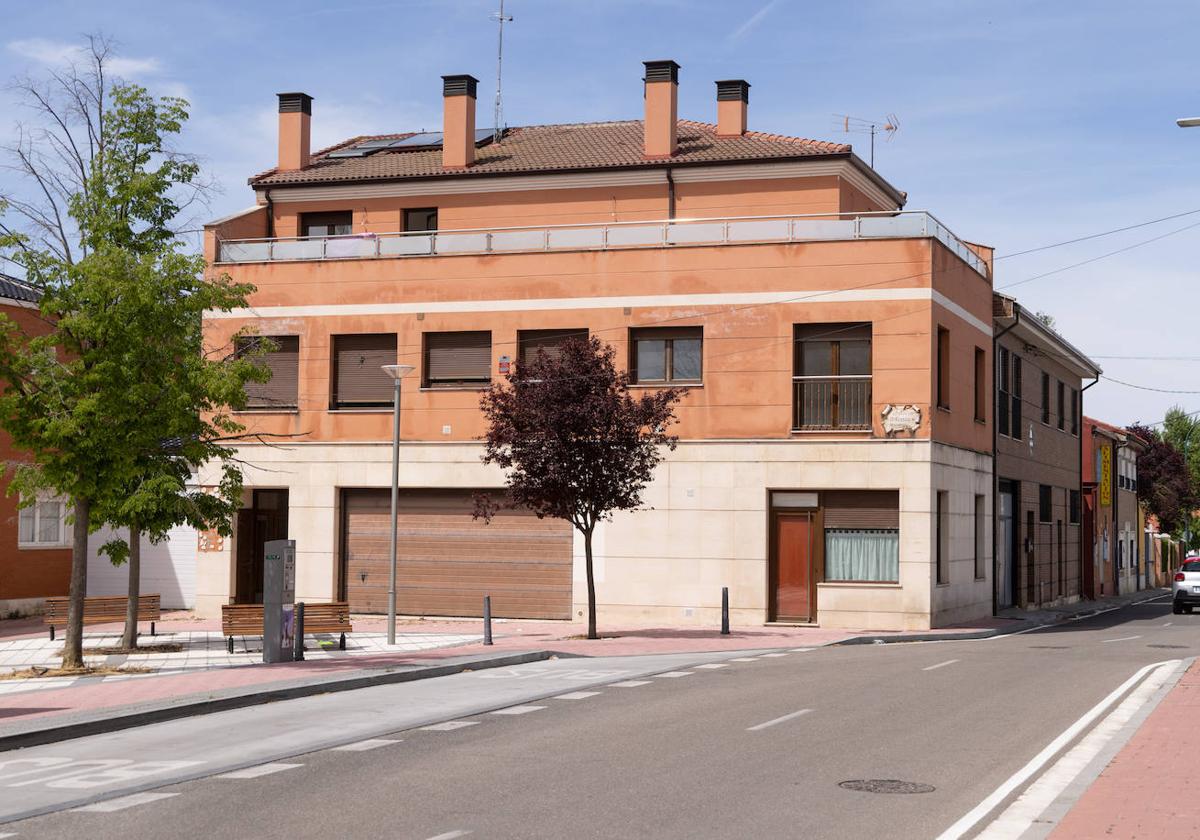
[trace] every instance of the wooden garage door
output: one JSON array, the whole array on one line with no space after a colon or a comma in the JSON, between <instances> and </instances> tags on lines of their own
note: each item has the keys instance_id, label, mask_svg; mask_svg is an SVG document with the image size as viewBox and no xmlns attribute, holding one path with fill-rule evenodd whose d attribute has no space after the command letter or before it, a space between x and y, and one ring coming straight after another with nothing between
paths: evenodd
<instances>
[{"instance_id":1,"label":"wooden garage door","mask_svg":"<svg viewBox=\"0 0 1200 840\"><path fill-rule=\"evenodd\" d=\"M490 595L494 617L568 619L572 598L572 529L562 520L540 519L527 512L501 511L489 524L472 518L473 502L471 490L402 490L399 498L397 532L397 611L406 615L480 616L483 596ZM345 593L353 612L387 613L390 494L387 490L345 490L343 500L343 561Z\"/></svg>"}]
</instances>

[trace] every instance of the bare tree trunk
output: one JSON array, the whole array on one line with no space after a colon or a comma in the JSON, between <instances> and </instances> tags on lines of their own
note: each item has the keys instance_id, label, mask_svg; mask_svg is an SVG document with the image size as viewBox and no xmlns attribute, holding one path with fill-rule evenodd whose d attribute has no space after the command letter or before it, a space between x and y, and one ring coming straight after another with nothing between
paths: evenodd
<instances>
[{"instance_id":1,"label":"bare tree trunk","mask_svg":"<svg viewBox=\"0 0 1200 840\"><path fill-rule=\"evenodd\" d=\"M588 631L587 638L591 641L599 638L597 631L595 581L594 580L593 555L592 542L593 530L589 529L584 532L585 543L586 573L588 596Z\"/></svg>"},{"instance_id":2,"label":"bare tree trunk","mask_svg":"<svg viewBox=\"0 0 1200 840\"><path fill-rule=\"evenodd\" d=\"M69 593L68 617L62 657L62 668L67 669L83 668L83 610L87 584L88 537L90 519L90 499L76 498L74 502L74 515L71 575Z\"/></svg>"},{"instance_id":3,"label":"bare tree trunk","mask_svg":"<svg viewBox=\"0 0 1200 840\"><path fill-rule=\"evenodd\" d=\"M122 647L128 649L136 648L138 643L138 619L140 588L140 529L135 525L130 525L129 530L128 582L128 602L125 626L122 642Z\"/></svg>"}]
</instances>

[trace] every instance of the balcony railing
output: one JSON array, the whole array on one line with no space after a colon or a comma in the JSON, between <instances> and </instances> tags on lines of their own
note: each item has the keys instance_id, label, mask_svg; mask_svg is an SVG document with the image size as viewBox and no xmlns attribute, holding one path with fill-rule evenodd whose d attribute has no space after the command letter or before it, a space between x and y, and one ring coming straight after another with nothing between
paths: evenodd
<instances>
[{"instance_id":1,"label":"balcony railing","mask_svg":"<svg viewBox=\"0 0 1200 840\"><path fill-rule=\"evenodd\" d=\"M808 216L741 217L520 228L504 228L394 233L366 233L346 236L224 240L219 241L218 262L227 263L414 258L437 256L704 246L788 242L806 242L900 238L935 238L986 278L988 269L982 259L938 220L926 211L906 211L897 213L827 214Z\"/></svg>"},{"instance_id":2,"label":"balcony railing","mask_svg":"<svg viewBox=\"0 0 1200 840\"><path fill-rule=\"evenodd\" d=\"M851 376L793 376L793 431L859 431L872 429L872 396L870 375Z\"/></svg>"}]
</instances>

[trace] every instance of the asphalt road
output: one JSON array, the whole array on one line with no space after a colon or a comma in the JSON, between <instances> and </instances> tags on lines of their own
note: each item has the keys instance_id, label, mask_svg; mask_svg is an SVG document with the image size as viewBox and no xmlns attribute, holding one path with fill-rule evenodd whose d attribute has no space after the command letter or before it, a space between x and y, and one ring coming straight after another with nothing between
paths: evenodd
<instances>
[{"instance_id":1,"label":"asphalt road","mask_svg":"<svg viewBox=\"0 0 1200 840\"><path fill-rule=\"evenodd\" d=\"M294 701L1 755L0 760L40 759L45 767L0 765L0 812L14 812L48 795L63 804L105 792L89 793L75 764L55 776L53 760L94 760L105 751L146 762L197 761L165 772L206 776L132 796L0 825L0 836L55 838L259 837L264 838L703 838L933 838L969 811L1090 708L1146 664L1200 655L1200 615L1172 616L1168 602L1160 601L1037 632L983 641L826 648L733 661L731 654L554 662L352 693ZM847 790L838 783L858 779L902 780L933 787L924 794L882 794ZM244 755L271 756L271 762L222 778L238 743ZM451 719L456 723L432 729L395 724L417 702L422 720ZM426 708L445 685L455 690L441 716ZM359 749L329 749L330 743L370 737ZM97 766L109 782L128 768ZM155 780L130 772L130 784L153 785Z\"/></svg>"}]
</instances>

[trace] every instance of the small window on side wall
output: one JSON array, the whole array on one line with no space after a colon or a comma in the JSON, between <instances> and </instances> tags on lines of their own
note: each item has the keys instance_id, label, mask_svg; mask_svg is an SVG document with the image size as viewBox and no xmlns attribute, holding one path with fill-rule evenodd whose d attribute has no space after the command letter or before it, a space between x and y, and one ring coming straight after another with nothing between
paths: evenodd
<instances>
[{"instance_id":1,"label":"small window on side wall","mask_svg":"<svg viewBox=\"0 0 1200 840\"><path fill-rule=\"evenodd\" d=\"M1052 521L1052 487L1048 485L1039 485L1039 521L1047 523Z\"/></svg>"},{"instance_id":2,"label":"small window on side wall","mask_svg":"<svg viewBox=\"0 0 1200 840\"><path fill-rule=\"evenodd\" d=\"M464 331L460 332L432 332L424 334L424 369L423 386L428 388L481 387L488 385L491 380L492 343L490 331Z\"/></svg>"},{"instance_id":3,"label":"small window on side wall","mask_svg":"<svg viewBox=\"0 0 1200 840\"><path fill-rule=\"evenodd\" d=\"M975 421L986 422L986 409L987 391L985 387L986 377L986 352L981 348L975 347L974 385Z\"/></svg>"},{"instance_id":4,"label":"small window on side wall","mask_svg":"<svg viewBox=\"0 0 1200 840\"><path fill-rule=\"evenodd\" d=\"M702 377L702 327L681 327L677 328L641 328L631 330L631 380L636 384L700 384Z\"/></svg>"},{"instance_id":5,"label":"small window on side wall","mask_svg":"<svg viewBox=\"0 0 1200 840\"><path fill-rule=\"evenodd\" d=\"M551 359L557 359L561 353L561 346L570 339L587 340L589 334L587 328L562 328L564 329L522 330L518 332L518 360L521 365L528 365L534 362L541 352Z\"/></svg>"},{"instance_id":6,"label":"small window on side wall","mask_svg":"<svg viewBox=\"0 0 1200 840\"><path fill-rule=\"evenodd\" d=\"M301 214L301 235L305 237L323 237L347 235L352 234L352 211L334 211L328 212L305 213Z\"/></svg>"},{"instance_id":7,"label":"small window on side wall","mask_svg":"<svg viewBox=\"0 0 1200 840\"><path fill-rule=\"evenodd\" d=\"M33 504L20 510L18 520L18 546L23 547L39 547L64 546L68 544L67 532L64 521L67 510L65 503L57 499L40 499Z\"/></svg>"},{"instance_id":8,"label":"small window on side wall","mask_svg":"<svg viewBox=\"0 0 1200 840\"><path fill-rule=\"evenodd\" d=\"M428 232L438 230L438 208L408 208L403 211L403 231L408 232Z\"/></svg>"},{"instance_id":9,"label":"small window on side wall","mask_svg":"<svg viewBox=\"0 0 1200 840\"><path fill-rule=\"evenodd\" d=\"M267 410L271 409L292 410L298 406L298 396L299 336L249 336L238 339L236 347L239 354L248 353L263 345L264 339L274 348L258 359L259 364L267 369L271 377L265 382L246 382L245 389L247 400L246 409Z\"/></svg>"},{"instance_id":10,"label":"small window on side wall","mask_svg":"<svg viewBox=\"0 0 1200 840\"><path fill-rule=\"evenodd\" d=\"M337 335L332 337L333 356L332 407L336 409L382 407L392 405L394 397L394 380L383 370L383 366L397 363L397 339L395 333L384 334Z\"/></svg>"},{"instance_id":11,"label":"small window on side wall","mask_svg":"<svg viewBox=\"0 0 1200 840\"><path fill-rule=\"evenodd\" d=\"M937 406L942 409L950 409L950 362L951 350L949 329L939 326L937 330L937 383L936 387L937 397Z\"/></svg>"}]
</instances>

